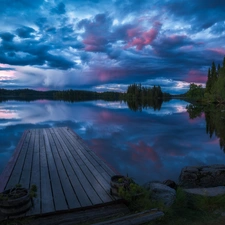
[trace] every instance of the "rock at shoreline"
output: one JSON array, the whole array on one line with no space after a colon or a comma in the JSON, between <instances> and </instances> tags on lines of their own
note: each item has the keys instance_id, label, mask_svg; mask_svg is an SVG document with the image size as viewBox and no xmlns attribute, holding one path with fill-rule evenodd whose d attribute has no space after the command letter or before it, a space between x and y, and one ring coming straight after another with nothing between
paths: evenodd
<instances>
[{"instance_id":1,"label":"rock at shoreline","mask_svg":"<svg viewBox=\"0 0 225 225\"><path fill-rule=\"evenodd\" d=\"M199 188L206 187L204 188L211 187L224 186L225 184L225 165L212 165L210 166L199 166L193 167L195 166L187 167L183 168L179 177L179 184L181 187L188 188Z\"/></svg>"},{"instance_id":2,"label":"rock at shoreline","mask_svg":"<svg viewBox=\"0 0 225 225\"><path fill-rule=\"evenodd\" d=\"M177 184L173 181L168 179L168 180L163 181L163 185L164 184L173 189L177 190Z\"/></svg>"},{"instance_id":3,"label":"rock at shoreline","mask_svg":"<svg viewBox=\"0 0 225 225\"><path fill-rule=\"evenodd\" d=\"M160 201L164 203L167 206L171 206L173 203L176 197L176 191L173 189L164 184L157 182L150 182L144 185L144 187L148 190L150 191L151 195L151 199L156 201Z\"/></svg>"},{"instance_id":4,"label":"rock at shoreline","mask_svg":"<svg viewBox=\"0 0 225 225\"><path fill-rule=\"evenodd\" d=\"M214 197L212 196L224 195L225 193L225 186L220 186L216 187L202 188L193 188L185 189L183 190L189 194L205 196Z\"/></svg>"}]
</instances>

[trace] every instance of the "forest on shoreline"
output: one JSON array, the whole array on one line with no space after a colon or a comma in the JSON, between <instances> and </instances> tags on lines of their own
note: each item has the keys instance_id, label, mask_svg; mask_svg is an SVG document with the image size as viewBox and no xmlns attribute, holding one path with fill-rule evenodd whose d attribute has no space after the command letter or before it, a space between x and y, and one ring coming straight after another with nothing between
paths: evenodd
<instances>
[{"instance_id":1,"label":"forest on shoreline","mask_svg":"<svg viewBox=\"0 0 225 225\"><path fill-rule=\"evenodd\" d=\"M216 68L216 66L214 62L212 62L211 68L208 69L208 75L206 83L205 88L202 87L202 85L198 85L194 84L195 83L190 84L190 88L188 92L184 95L190 99L194 99L198 102L205 103L210 104L208 103L225 104L225 56L222 63L222 67L219 63Z\"/></svg>"},{"instance_id":2,"label":"forest on shoreline","mask_svg":"<svg viewBox=\"0 0 225 225\"><path fill-rule=\"evenodd\" d=\"M149 106L158 109L160 108L163 101L171 100L169 99L174 98L185 98L204 103L225 103L225 56L222 63L221 67L219 63L217 67L213 61L211 68L208 69L208 76L207 78L206 87L204 88L200 85L195 84L191 82L189 90L185 93L180 95L172 95L168 93L163 93L160 86L146 87L139 84L132 84L128 86L126 92L101 92L81 90L71 90L73 89L58 91L60 90L40 91L29 89L17 89L13 90L5 89L0 89L0 101L11 100L9 99L18 100L22 100L29 101L41 99L54 100L60 100L72 102L77 101L98 100L115 101L122 100L128 103L129 106L135 110L140 110L141 107L147 107Z\"/></svg>"},{"instance_id":3,"label":"forest on shoreline","mask_svg":"<svg viewBox=\"0 0 225 225\"><path fill-rule=\"evenodd\" d=\"M119 100L128 101L143 101L149 99L161 99L167 97L171 97L171 95L162 92L160 86L146 87L141 86L141 84L133 84L128 86L127 91L123 93L121 92L100 92L81 90L72 90L72 89L60 91L56 90L46 91L40 91L29 89L16 89L12 90L6 89L0 89L0 101L8 100L12 99L13 100L22 100L29 101L41 99L54 100L61 100L73 102L75 101L96 100L101 99L99 100L115 101Z\"/></svg>"}]
</instances>

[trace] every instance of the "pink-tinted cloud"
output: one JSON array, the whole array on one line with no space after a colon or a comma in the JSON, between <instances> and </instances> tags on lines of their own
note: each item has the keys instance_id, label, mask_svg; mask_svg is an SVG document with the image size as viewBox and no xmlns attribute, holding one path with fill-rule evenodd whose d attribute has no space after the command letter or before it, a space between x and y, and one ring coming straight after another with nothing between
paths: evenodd
<instances>
[{"instance_id":1,"label":"pink-tinted cloud","mask_svg":"<svg viewBox=\"0 0 225 225\"><path fill-rule=\"evenodd\" d=\"M141 31L140 27L134 27L136 28L131 28L127 30L127 34L129 38L131 38L135 37L141 33Z\"/></svg>"},{"instance_id":2,"label":"pink-tinted cloud","mask_svg":"<svg viewBox=\"0 0 225 225\"><path fill-rule=\"evenodd\" d=\"M128 36L132 38L125 47L126 48L128 48L136 46L137 51L138 50L142 50L146 45L149 45L156 39L161 27L161 23L157 22L155 22L153 28L147 31L140 32L139 28L135 28L127 30Z\"/></svg>"},{"instance_id":3,"label":"pink-tinted cloud","mask_svg":"<svg viewBox=\"0 0 225 225\"><path fill-rule=\"evenodd\" d=\"M209 50L222 56L225 56L225 48L221 48L217 47L219 48L210 48Z\"/></svg>"},{"instance_id":4,"label":"pink-tinted cloud","mask_svg":"<svg viewBox=\"0 0 225 225\"><path fill-rule=\"evenodd\" d=\"M105 49L106 39L100 36L92 35L87 36L83 41L84 46L85 44L85 51L93 51L91 52L103 51Z\"/></svg>"},{"instance_id":5,"label":"pink-tinted cloud","mask_svg":"<svg viewBox=\"0 0 225 225\"><path fill-rule=\"evenodd\" d=\"M95 77L98 81L103 82L112 81L118 79L120 79L127 75L129 71L125 68L114 67L110 68L103 68L97 67L92 69L92 73L96 75Z\"/></svg>"},{"instance_id":6,"label":"pink-tinted cloud","mask_svg":"<svg viewBox=\"0 0 225 225\"><path fill-rule=\"evenodd\" d=\"M207 74L204 72L196 70L190 70L187 75L186 81L191 82L189 83L193 82L202 83L206 83L207 79Z\"/></svg>"}]
</instances>

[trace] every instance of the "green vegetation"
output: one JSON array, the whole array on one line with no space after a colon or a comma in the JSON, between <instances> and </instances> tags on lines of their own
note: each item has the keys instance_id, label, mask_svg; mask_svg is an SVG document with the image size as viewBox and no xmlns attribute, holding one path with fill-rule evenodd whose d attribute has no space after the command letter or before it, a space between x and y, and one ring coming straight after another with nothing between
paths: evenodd
<instances>
[{"instance_id":1,"label":"green vegetation","mask_svg":"<svg viewBox=\"0 0 225 225\"><path fill-rule=\"evenodd\" d=\"M155 86L151 88L150 87L148 88L144 87L140 84L131 84L133 85L129 85L127 89L127 93L126 98L129 99L136 99L153 98L163 98L163 94L160 86Z\"/></svg>"},{"instance_id":2,"label":"green vegetation","mask_svg":"<svg viewBox=\"0 0 225 225\"><path fill-rule=\"evenodd\" d=\"M30 192L31 193L29 193L31 198L36 198L37 196L37 186L35 185L31 185Z\"/></svg>"},{"instance_id":3,"label":"green vegetation","mask_svg":"<svg viewBox=\"0 0 225 225\"><path fill-rule=\"evenodd\" d=\"M122 186L119 187L118 191L118 195L125 200L127 205L129 208L131 212L137 212L154 208L157 206L159 206L159 203L153 202L151 199L149 191L148 191L144 188L141 186L137 184L131 179L129 179L129 184L126 183L126 185Z\"/></svg>"},{"instance_id":4,"label":"green vegetation","mask_svg":"<svg viewBox=\"0 0 225 225\"><path fill-rule=\"evenodd\" d=\"M168 100L171 96L167 93L163 93L160 86L153 86L152 88L148 87L144 87L140 84L132 84L128 86L126 93L116 92L100 92L102 93L92 91L78 90L72 90L72 89L60 91L54 91L56 90L48 91L39 91L28 89L18 89L14 90L0 89L0 102L12 99L17 100L29 101L41 99L54 100L60 100L72 102L79 101L99 100L114 101L123 101L127 102L128 106L131 110L138 111L142 111L142 109L150 107L156 110L160 110L163 100Z\"/></svg>"},{"instance_id":5,"label":"green vegetation","mask_svg":"<svg viewBox=\"0 0 225 225\"><path fill-rule=\"evenodd\" d=\"M76 101L95 100L100 99L104 100L111 101L119 100L123 98L123 93L115 92L106 92L100 93L91 91L73 90L55 91L54 90L50 91L39 91L28 89L18 89L14 90L0 89L0 101L3 101L11 99L18 100L22 100L29 101L41 99L54 100L61 100L73 102Z\"/></svg>"},{"instance_id":6,"label":"green vegetation","mask_svg":"<svg viewBox=\"0 0 225 225\"><path fill-rule=\"evenodd\" d=\"M215 103L224 104L225 102L225 56L222 63L221 67L219 63L216 69L216 67L214 61L212 64L211 68L208 69L208 76L206 84L206 88L204 88L200 85L193 84L190 84L190 88L188 92L186 93L186 97L200 101L204 103Z\"/></svg>"},{"instance_id":7,"label":"green vegetation","mask_svg":"<svg viewBox=\"0 0 225 225\"><path fill-rule=\"evenodd\" d=\"M160 218L157 220L147 223L149 225L188 225L192 224L193 225L203 225L207 224L209 225L220 224L221 221L224 220L219 214L225 210L225 195L222 195L214 197L201 196L197 195L196 196L185 193L183 189L179 188L178 187L177 192L176 199L173 205L169 208L160 208L165 214L165 216Z\"/></svg>"},{"instance_id":8,"label":"green vegetation","mask_svg":"<svg viewBox=\"0 0 225 225\"><path fill-rule=\"evenodd\" d=\"M30 191L25 188L23 188L21 184L16 184L14 187L4 192L0 193L0 200L4 200L2 201L14 199L21 197L23 197L28 192L31 198L33 198L37 197L37 186L35 185L31 185ZM27 191L25 191L26 189Z\"/></svg>"},{"instance_id":9,"label":"green vegetation","mask_svg":"<svg viewBox=\"0 0 225 225\"><path fill-rule=\"evenodd\" d=\"M204 95L205 91L203 87L202 89L202 85L197 85L193 83L191 85L190 83L190 88L188 92L186 93L186 97L193 99L200 100L204 98Z\"/></svg>"},{"instance_id":10,"label":"green vegetation","mask_svg":"<svg viewBox=\"0 0 225 225\"><path fill-rule=\"evenodd\" d=\"M56 91L54 94L54 99L59 100L69 101L72 102L77 101L92 100L96 100L98 99L110 101L122 100L123 98L123 93L115 92L104 92L100 93L91 91L87 91L75 90L69 89L71 90L61 91Z\"/></svg>"},{"instance_id":11,"label":"green vegetation","mask_svg":"<svg viewBox=\"0 0 225 225\"><path fill-rule=\"evenodd\" d=\"M39 91L28 89L18 89L12 90L4 89L0 89L0 102L3 101L11 99L17 100L21 100L30 101L40 99L53 99L53 98L55 91Z\"/></svg>"},{"instance_id":12,"label":"green vegetation","mask_svg":"<svg viewBox=\"0 0 225 225\"><path fill-rule=\"evenodd\" d=\"M154 109L155 110L160 110L164 99L169 99L171 96L167 93L163 93L160 86L146 87L145 87L140 84L132 84L128 86L126 94L124 95L124 99L127 103L129 108L134 111L141 111L146 108L150 107Z\"/></svg>"},{"instance_id":13,"label":"green vegetation","mask_svg":"<svg viewBox=\"0 0 225 225\"><path fill-rule=\"evenodd\" d=\"M178 187L176 193L176 197L175 201L172 206L166 207L163 203L151 200L151 193L142 187L132 182L129 186L129 188L119 187L119 195L124 198L127 202L131 212L143 211L143 210L156 208L159 210L164 212L166 214L164 216L156 220L147 223L145 224L152 225L191 225L200 225L207 224L211 225L219 223L221 221L225 221L221 216L221 213L225 211L225 195L221 195L213 197L202 196L198 195L191 195L186 193L182 188Z\"/></svg>"}]
</instances>

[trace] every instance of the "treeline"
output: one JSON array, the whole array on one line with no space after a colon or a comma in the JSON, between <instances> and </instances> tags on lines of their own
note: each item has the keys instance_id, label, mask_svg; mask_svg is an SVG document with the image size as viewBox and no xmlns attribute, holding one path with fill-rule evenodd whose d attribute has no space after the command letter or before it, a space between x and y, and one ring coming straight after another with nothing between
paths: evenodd
<instances>
[{"instance_id":1,"label":"treeline","mask_svg":"<svg viewBox=\"0 0 225 225\"><path fill-rule=\"evenodd\" d=\"M0 100L6 100L10 99L30 101L39 99L60 100L73 102L76 101L97 100L99 99L109 101L115 101L122 100L127 102L129 107L133 110L139 110L143 107L152 107L156 109L160 109L162 102L164 97L170 97L170 95L162 92L160 86L145 87L140 84L132 84L128 86L126 93L116 92L103 92L101 93L93 91L77 90L71 90L73 89L68 90L58 91L54 90L50 91L38 91L30 89L15 89L17 90L0 89Z\"/></svg>"},{"instance_id":2,"label":"treeline","mask_svg":"<svg viewBox=\"0 0 225 225\"><path fill-rule=\"evenodd\" d=\"M46 99L53 99L55 91L38 91L30 89L18 89L12 90L4 89L0 89L0 99L3 100L11 99L20 100L25 100L30 101L28 100Z\"/></svg>"},{"instance_id":3,"label":"treeline","mask_svg":"<svg viewBox=\"0 0 225 225\"><path fill-rule=\"evenodd\" d=\"M211 67L208 70L208 75L206 84L206 88L204 88L200 85L192 84L190 84L190 88L188 92L186 94L187 97L194 98L199 101L203 101L209 103L225 103L225 56L222 63L222 67L219 63L216 68L216 66L214 62L213 62Z\"/></svg>"},{"instance_id":4,"label":"treeline","mask_svg":"<svg viewBox=\"0 0 225 225\"><path fill-rule=\"evenodd\" d=\"M22 100L28 101L42 99L54 100L58 100L71 101L71 102L76 101L95 100L100 99L104 100L111 101L119 100L123 98L123 93L115 92L103 92L101 93L90 91L75 90L69 89L71 90L57 91L54 90L50 91L38 91L30 89L18 89L12 90L4 89L0 89L0 101L9 100L7 99Z\"/></svg>"},{"instance_id":5,"label":"treeline","mask_svg":"<svg viewBox=\"0 0 225 225\"><path fill-rule=\"evenodd\" d=\"M123 100L127 103L129 108L134 111L141 111L144 109L149 108L149 107L154 109L155 110L160 110L164 99L172 97L169 95L171 94L163 93L160 86L146 87L145 87L140 84L132 84L128 86L126 94L124 96Z\"/></svg>"},{"instance_id":6,"label":"treeline","mask_svg":"<svg viewBox=\"0 0 225 225\"><path fill-rule=\"evenodd\" d=\"M145 87L140 84L132 84L128 86L126 94L126 99L161 99L166 97L170 97L170 94L166 93L163 93L160 86L155 86L155 85L152 87Z\"/></svg>"},{"instance_id":7,"label":"treeline","mask_svg":"<svg viewBox=\"0 0 225 225\"><path fill-rule=\"evenodd\" d=\"M75 90L69 89L71 90L60 91L56 91L54 94L54 99L68 101L74 102L75 101L95 100L101 99L102 100L112 101L121 100L123 97L123 93L115 92L103 92L101 93L90 91Z\"/></svg>"}]
</instances>

